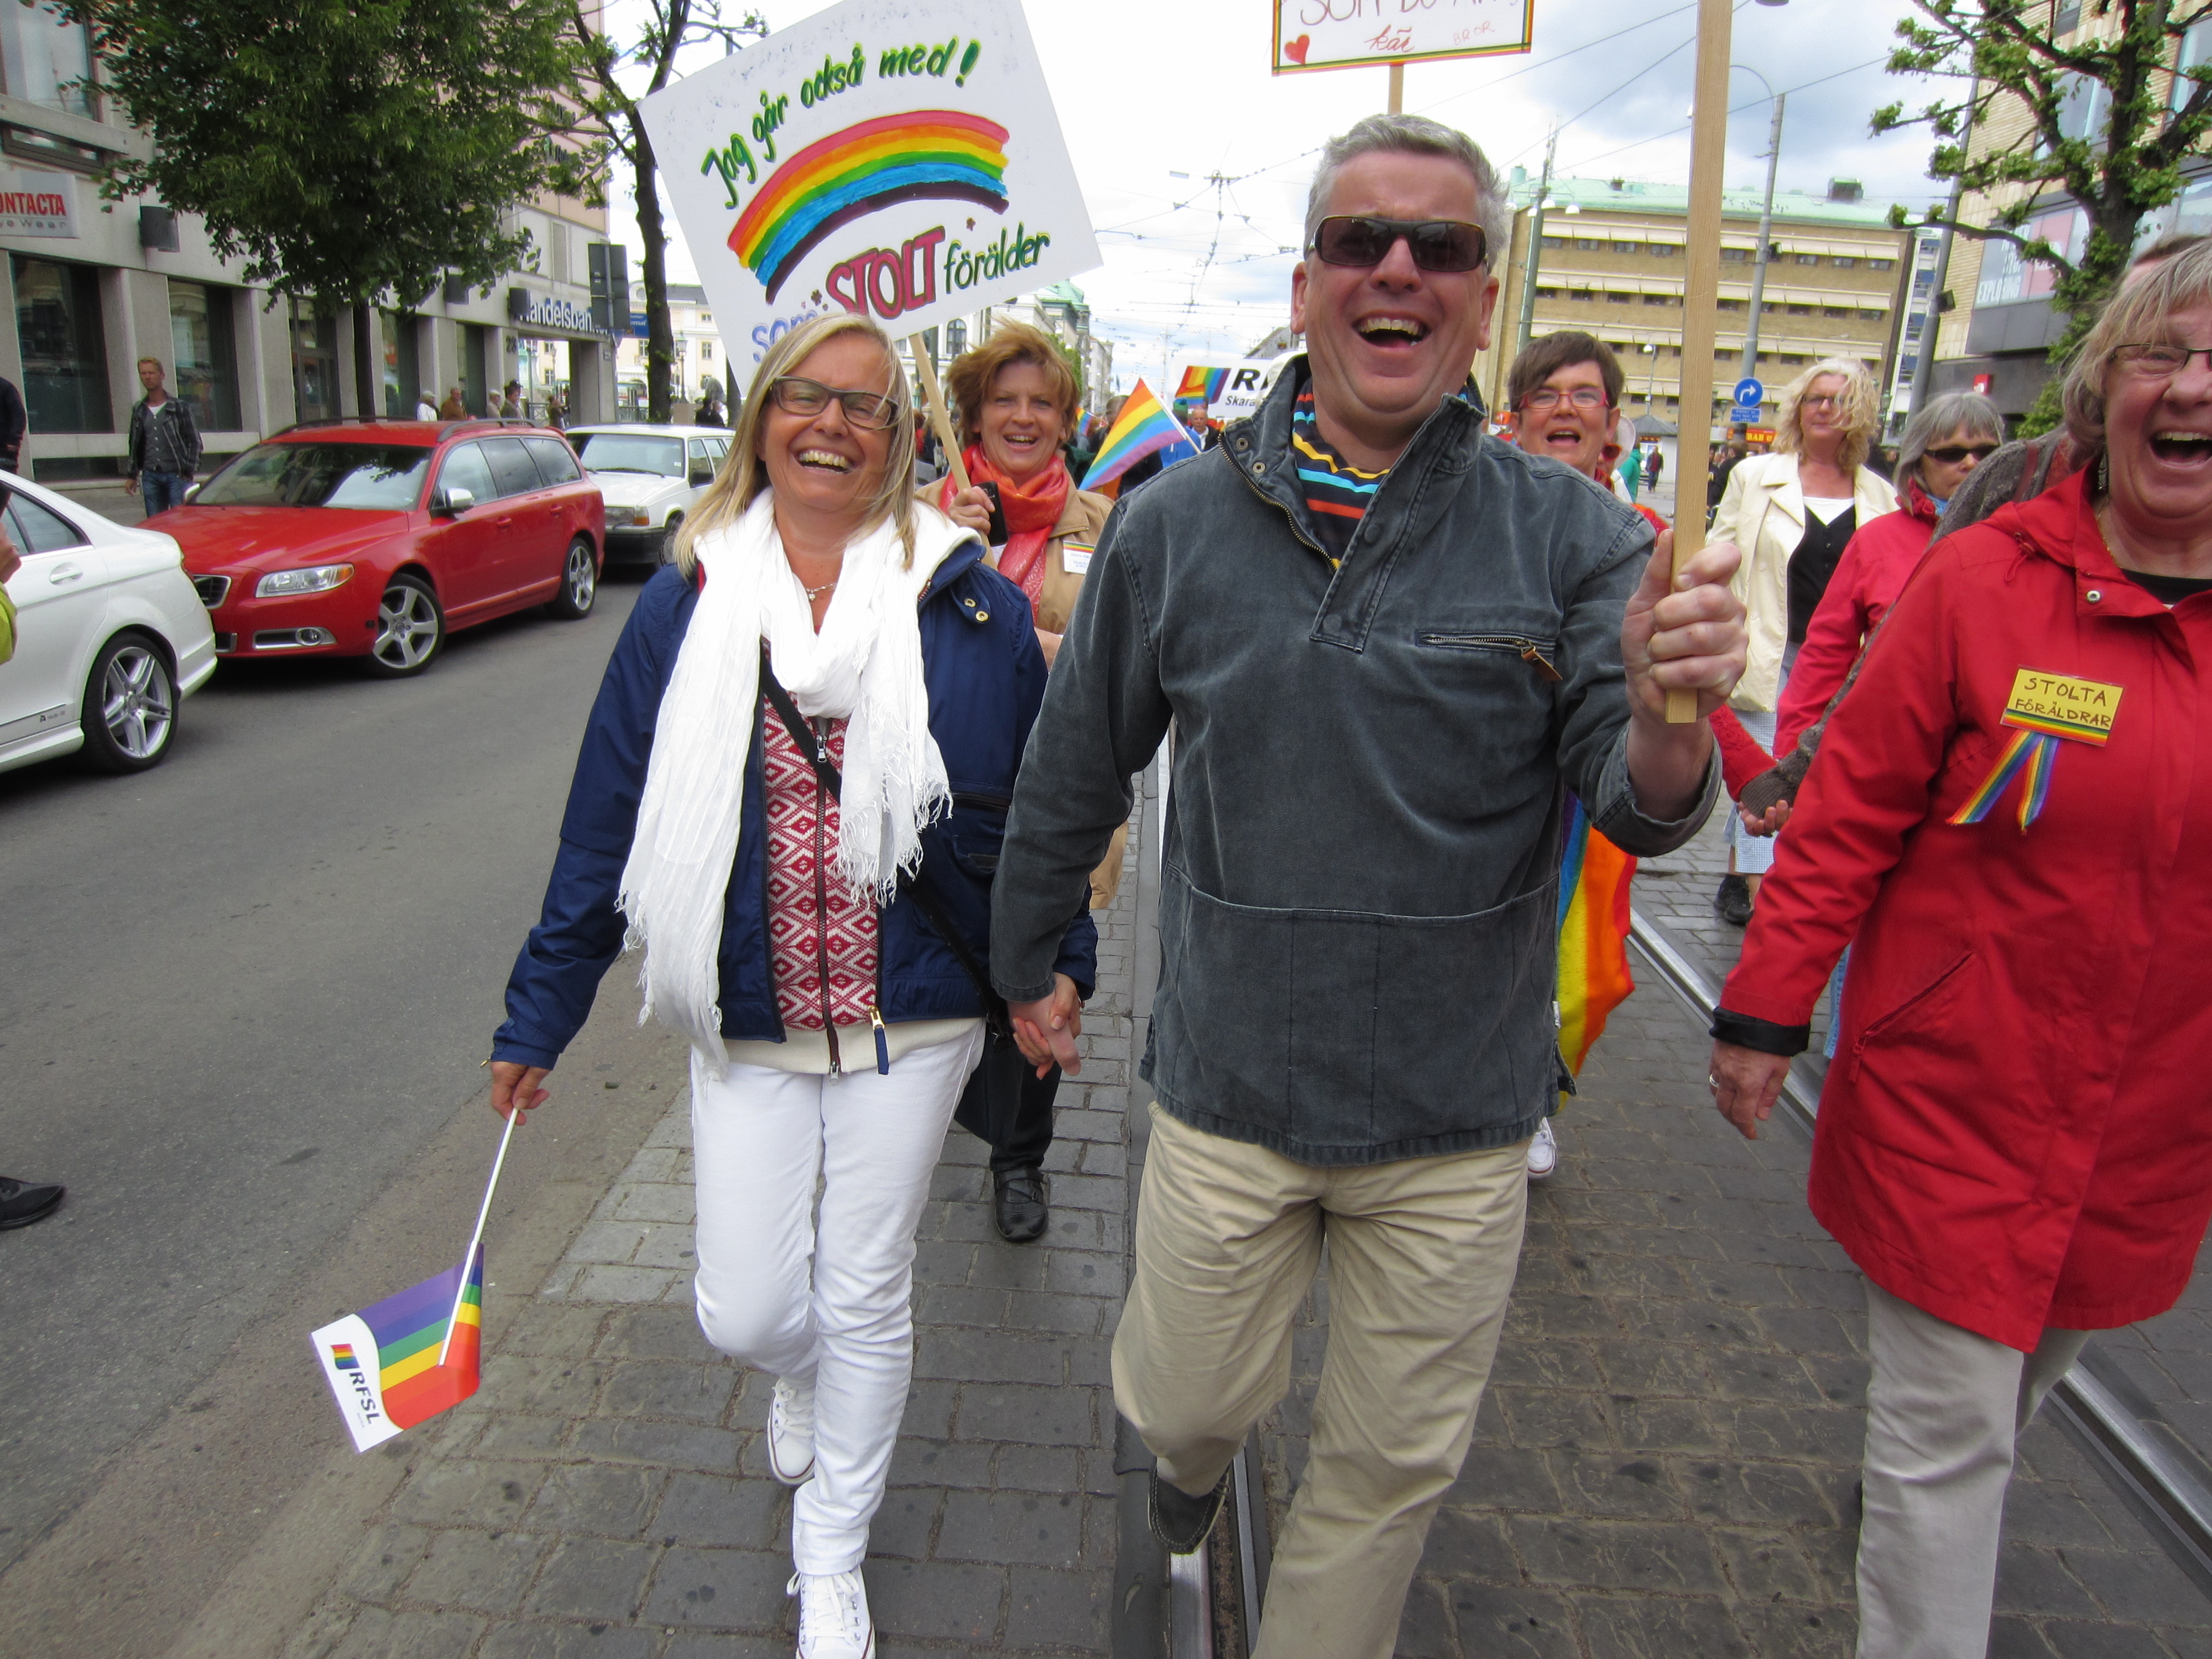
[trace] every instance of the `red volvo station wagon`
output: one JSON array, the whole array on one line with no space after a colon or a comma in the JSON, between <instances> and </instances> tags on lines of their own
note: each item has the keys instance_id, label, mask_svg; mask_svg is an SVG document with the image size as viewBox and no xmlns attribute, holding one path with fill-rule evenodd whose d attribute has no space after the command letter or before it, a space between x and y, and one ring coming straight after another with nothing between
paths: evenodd
<instances>
[{"instance_id":1,"label":"red volvo station wagon","mask_svg":"<svg viewBox=\"0 0 2212 1659\"><path fill-rule=\"evenodd\" d=\"M561 434L515 421L353 421L296 425L241 453L194 490L188 502L146 521L180 544L185 568L210 614L219 657L245 659L311 655L358 657L373 674L397 678L419 673L434 659L447 632L542 604L557 618L580 619L592 609L604 551L603 499Z\"/></svg>"}]
</instances>

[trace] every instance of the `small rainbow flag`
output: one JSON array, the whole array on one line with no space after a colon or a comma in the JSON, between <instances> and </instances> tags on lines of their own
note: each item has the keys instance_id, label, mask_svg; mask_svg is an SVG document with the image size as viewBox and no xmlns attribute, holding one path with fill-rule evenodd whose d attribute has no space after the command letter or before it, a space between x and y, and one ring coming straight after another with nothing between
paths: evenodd
<instances>
[{"instance_id":1,"label":"small rainbow flag","mask_svg":"<svg viewBox=\"0 0 2212 1659\"><path fill-rule=\"evenodd\" d=\"M310 1339L357 1451L363 1452L474 1395L479 1387L483 1280L483 1235L491 1200L520 1112L510 1115L501 1137L468 1248L459 1265L313 1332Z\"/></svg>"},{"instance_id":2,"label":"small rainbow flag","mask_svg":"<svg viewBox=\"0 0 2212 1659\"><path fill-rule=\"evenodd\" d=\"M313 1340L358 1450L363 1451L474 1395L479 1385L483 1253L480 1244L473 1249L469 1261L313 1333Z\"/></svg>"},{"instance_id":3,"label":"small rainbow flag","mask_svg":"<svg viewBox=\"0 0 2212 1659\"><path fill-rule=\"evenodd\" d=\"M1139 378L1124 404L1121 414L1105 436L1097 455L1081 483L1084 489L1094 491L1120 477L1128 468L1149 454L1159 453L1164 465L1197 454L1197 449L1186 431Z\"/></svg>"},{"instance_id":4,"label":"small rainbow flag","mask_svg":"<svg viewBox=\"0 0 2212 1659\"><path fill-rule=\"evenodd\" d=\"M959 198L1003 214L1008 204L1004 181L1007 130L981 116L960 111L927 110L874 118L832 133L786 158L744 209L726 240L730 248L764 285L772 301L798 262L818 243L848 222L899 202L927 198Z\"/></svg>"},{"instance_id":5,"label":"small rainbow flag","mask_svg":"<svg viewBox=\"0 0 2212 1659\"><path fill-rule=\"evenodd\" d=\"M1188 368L1171 402L1198 402L1208 408L1218 399L1229 375L1228 368L1210 368L1201 365L1193 365Z\"/></svg>"},{"instance_id":6,"label":"small rainbow flag","mask_svg":"<svg viewBox=\"0 0 2212 1659\"><path fill-rule=\"evenodd\" d=\"M1610 1014L1635 988L1627 956L1632 881L1637 862L1593 829L1579 799L1570 795L1571 813L1565 836L1559 884L1558 994L1560 1052L1571 1072L1578 1076L1591 1048L1603 1031Z\"/></svg>"}]
</instances>

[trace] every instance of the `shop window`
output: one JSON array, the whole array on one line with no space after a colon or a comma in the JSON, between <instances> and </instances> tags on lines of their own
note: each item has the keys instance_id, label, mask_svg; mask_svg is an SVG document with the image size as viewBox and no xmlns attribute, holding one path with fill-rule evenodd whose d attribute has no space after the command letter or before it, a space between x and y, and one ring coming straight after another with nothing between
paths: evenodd
<instances>
[{"instance_id":1,"label":"shop window","mask_svg":"<svg viewBox=\"0 0 2212 1659\"><path fill-rule=\"evenodd\" d=\"M2201 82L2179 71L2204 67L2212 61L2212 21L2199 21L2193 24L2184 33L2176 63L2177 71L2171 91L2171 105L2177 108L2185 103Z\"/></svg>"},{"instance_id":2,"label":"shop window","mask_svg":"<svg viewBox=\"0 0 2212 1659\"><path fill-rule=\"evenodd\" d=\"M174 392L191 407L202 431L234 432L242 429L234 338L233 290L173 279L169 283Z\"/></svg>"},{"instance_id":3,"label":"shop window","mask_svg":"<svg viewBox=\"0 0 2212 1659\"><path fill-rule=\"evenodd\" d=\"M24 377L22 390L32 432L83 433L114 431L97 272L90 267L17 256L14 261L18 334Z\"/></svg>"},{"instance_id":4,"label":"shop window","mask_svg":"<svg viewBox=\"0 0 2212 1659\"><path fill-rule=\"evenodd\" d=\"M382 391L385 417L398 420L413 420L421 398L417 319L410 314L380 312Z\"/></svg>"},{"instance_id":5,"label":"shop window","mask_svg":"<svg viewBox=\"0 0 2212 1659\"><path fill-rule=\"evenodd\" d=\"M2047 299L2055 290L2056 275L2050 265L2027 264L2010 242L1993 241L1986 245L1976 294L1977 307L1987 307L2035 299ZM2029 240L2042 239L2063 258L2078 260L2087 239L2088 225L2086 210L2070 203L2035 216L2021 228L2021 234Z\"/></svg>"},{"instance_id":6,"label":"shop window","mask_svg":"<svg viewBox=\"0 0 2212 1659\"><path fill-rule=\"evenodd\" d=\"M0 3L0 71L9 95L74 114L97 119L88 83L93 72L88 33L83 23L65 21L41 5Z\"/></svg>"}]
</instances>

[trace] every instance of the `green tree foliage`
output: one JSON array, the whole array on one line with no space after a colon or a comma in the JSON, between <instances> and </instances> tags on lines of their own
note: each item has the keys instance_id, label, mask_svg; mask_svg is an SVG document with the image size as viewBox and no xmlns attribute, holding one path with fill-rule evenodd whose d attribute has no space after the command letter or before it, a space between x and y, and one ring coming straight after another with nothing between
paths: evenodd
<instances>
[{"instance_id":1,"label":"green tree foliage","mask_svg":"<svg viewBox=\"0 0 2212 1659\"><path fill-rule=\"evenodd\" d=\"M669 240L657 186L657 160L639 112L639 100L665 88L676 76L676 58L688 46L719 41L733 52L742 38L764 36L769 30L763 15L749 11L736 21L724 22L718 0L646 0L635 42L627 46L593 29L585 8L571 0L568 37L582 68L582 100L596 132L632 173L642 250L641 276L645 293L647 325L646 358L649 421L664 423L671 417L674 342L667 296L666 251ZM743 388L732 382L726 395L740 396Z\"/></svg>"},{"instance_id":2,"label":"green tree foliage","mask_svg":"<svg viewBox=\"0 0 2212 1659\"><path fill-rule=\"evenodd\" d=\"M356 341L365 349L368 307L386 294L413 305L448 273L484 288L529 260L530 238L506 223L512 206L544 191L594 198L600 161L589 140L573 137L576 58L565 31L568 0L63 0L52 9L91 27L100 86L154 141L151 156L115 161L102 184L109 198L144 192L202 217L218 254L244 259L247 279L335 311L356 307ZM366 349L359 366L364 410L374 407Z\"/></svg>"},{"instance_id":3,"label":"green tree foliage","mask_svg":"<svg viewBox=\"0 0 2212 1659\"><path fill-rule=\"evenodd\" d=\"M1875 112L1874 132L1923 124L1936 138L1928 173L1975 194L2002 193L2009 202L1980 223L1954 221L1955 234L2010 245L2024 262L2047 266L2055 273L2055 302L2071 319L2051 356L2061 362L2085 333L2125 269L2144 216L2172 203L2182 190L2185 159L2203 153L2212 119L2212 64L2172 74L2184 33L2212 15L2212 0L2087 0L2076 9L2045 0L1912 0L1918 15L1900 21L1889 72L1945 79L1952 88L1911 115L1900 101ZM2081 204L2089 222L2086 246L2069 251L2028 232L2028 221L2061 194ZM1972 154L1971 132L2007 106L2028 112L2032 134L2021 142ZM2094 87L2108 97L2105 118L2083 132L2078 112ZM2025 426L2041 432L2057 422L2055 380ZM2078 10L2081 27L2061 36L2053 28L2060 13ZM1926 215L1929 224L1945 223L1949 210L1936 207ZM1906 222L1903 209L1892 209L1893 223Z\"/></svg>"}]
</instances>

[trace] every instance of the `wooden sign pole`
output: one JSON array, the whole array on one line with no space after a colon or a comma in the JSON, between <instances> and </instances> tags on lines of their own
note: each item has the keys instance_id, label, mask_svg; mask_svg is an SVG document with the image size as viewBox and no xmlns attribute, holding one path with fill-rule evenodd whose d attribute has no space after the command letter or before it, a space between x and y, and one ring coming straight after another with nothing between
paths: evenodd
<instances>
[{"instance_id":1,"label":"wooden sign pole","mask_svg":"<svg viewBox=\"0 0 2212 1659\"><path fill-rule=\"evenodd\" d=\"M1393 114L1402 113L1403 102L1404 66L1401 63L1389 65L1388 112Z\"/></svg>"},{"instance_id":2,"label":"wooden sign pole","mask_svg":"<svg viewBox=\"0 0 2212 1659\"><path fill-rule=\"evenodd\" d=\"M971 483L942 396L933 362L922 333L908 336L908 343L923 388L925 410L946 457L949 471L955 482L957 491L965 491Z\"/></svg>"},{"instance_id":3,"label":"wooden sign pole","mask_svg":"<svg viewBox=\"0 0 2212 1659\"><path fill-rule=\"evenodd\" d=\"M1672 566L1676 574L1705 544L1705 500L1710 468L1710 441L1732 13L1730 0L1699 0L1689 194L1686 230L1686 256L1677 423L1676 498ZM1696 693L1680 690L1668 693L1666 715L1669 723L1691 723L1698 718Z\"/></svg>"}]
</instances>

